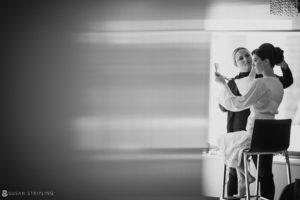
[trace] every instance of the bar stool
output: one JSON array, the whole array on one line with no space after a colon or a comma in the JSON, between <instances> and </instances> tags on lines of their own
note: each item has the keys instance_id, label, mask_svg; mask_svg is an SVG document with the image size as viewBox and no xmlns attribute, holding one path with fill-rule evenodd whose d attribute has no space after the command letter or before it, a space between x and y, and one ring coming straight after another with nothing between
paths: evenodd
<instances>
[{"instance_id":1,"label":"bar stool","mask_svg":"<svg viewBox=\"0 0 300 200\"><path fill-rule=\"evenodd\" d=\"M224 200L226 199L231 200L236 200L246 198L246 196L239 197L237 196L225 196L226 183L227 171L227 167L225 163L224 165L224 169L223 180L223 184L221 198L219 199ZM250 197L257 197L254 195L250 195ZM249 166L248 164L247 166Z\"/></svg>"},{"instance_id":2,"label":"bar stool","mask_svg":"<svg viewBox=\"0 0 300 200\"><path fill-rule=\"evenodd\" d=\"M255 120L250 148L243 151L244 166L245 174L248 174L249 167L248 162L249 157L253 155L257 155L257 165L256 176L255 195L250 195L250 191L248 178L249 177L245 176L246 186L246 196L242 197L225 197L226 171L226 165L224 165L223 187L222 194L222 199L238 199L245 198L248 200L253 197L260 198L259 191L259 183L258 179L259 171L259 165L260 155L273 154L271 155L282 154L285 158L287 171L287 175L288 183L291 183L291 175L288 149L290 143L290 139L291 119L258 119Z\"/></svg>"}]
</instances>

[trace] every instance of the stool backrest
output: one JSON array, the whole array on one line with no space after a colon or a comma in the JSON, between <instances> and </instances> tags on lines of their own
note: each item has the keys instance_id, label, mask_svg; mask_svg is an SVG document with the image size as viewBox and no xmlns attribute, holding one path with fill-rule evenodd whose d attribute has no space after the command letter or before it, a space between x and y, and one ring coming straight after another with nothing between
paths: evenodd
<instances>
[{"instance_id":1,"label":"stool backrest","mask_svg":"<svg viewBox=\"0 0 300 200\"><path fill-rule=\"evenodd\" d=\"M256 119L254 125L252 139L250 147L249 152L277 152L287 150L289 146L290 142L291 119L282 119L278 120L274 119Z\"/></svg>"}]
</instances>

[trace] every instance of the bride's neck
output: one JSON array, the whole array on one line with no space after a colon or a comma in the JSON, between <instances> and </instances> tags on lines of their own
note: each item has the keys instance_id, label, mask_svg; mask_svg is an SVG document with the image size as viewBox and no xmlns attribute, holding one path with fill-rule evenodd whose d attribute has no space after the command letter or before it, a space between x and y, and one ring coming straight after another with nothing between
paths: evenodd
<instances>
[{"instance_id":1,"label":"bride's neck","mask_svg":"<svg viewBox=\"0 0 300 200\"><path fill-rule=\"evenodd\" d=\"M263 76L266 77L275 76L273 69L274 68L270 68L265 70L264 69Z\"/></svg>"}]
</instances>

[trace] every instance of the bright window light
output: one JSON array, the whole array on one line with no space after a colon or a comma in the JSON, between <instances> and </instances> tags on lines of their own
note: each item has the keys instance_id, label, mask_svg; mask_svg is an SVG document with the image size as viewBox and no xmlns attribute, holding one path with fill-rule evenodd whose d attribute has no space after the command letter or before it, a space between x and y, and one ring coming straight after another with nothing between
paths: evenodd
<instances>
[{"instance_id":1,"label":"bright window light","mask_svg":"<svg viewBox=\"0 0 300 200\"><path fill-rule=\"evenodd\" d=\"M241 20L231 19L221 20L217 19L219 20L204 20L204 29L207 30L222 30L220 31L233 30L239 31L246 30L292 30L292 21L290 20L260 20L262 19L256 20Z\"/></svg>"}]
</instances>

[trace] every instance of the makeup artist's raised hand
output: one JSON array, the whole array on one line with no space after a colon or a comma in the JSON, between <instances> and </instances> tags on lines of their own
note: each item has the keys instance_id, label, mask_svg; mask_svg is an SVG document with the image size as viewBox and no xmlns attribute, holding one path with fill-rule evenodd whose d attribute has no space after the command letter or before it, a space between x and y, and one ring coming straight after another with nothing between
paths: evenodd
<instances>
[{"instance_id":1,"label":"makeup artist's raised hand","mask_svg":"<svg viewBox=\"0 0 300 200\"><path fill-rule=\"evenodd\" d=\"M226 84L225 78L226 79L224 76L217 72L215 72L215 81L221 84Z\"/></svg>"},{"instance_id":2,"label":"makeup artist's raised hand","mask_svg":"<svg viewBox=\"0 0 300 200\"><path fill-rule=\"evenodd\" d=\"M280 67L283 69L287 69L288 67L288 65L285 61L284 59L280 64Z\"/></svg>"}]
</instances>

